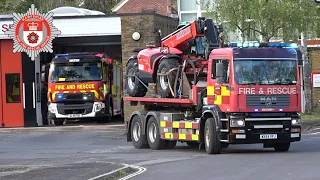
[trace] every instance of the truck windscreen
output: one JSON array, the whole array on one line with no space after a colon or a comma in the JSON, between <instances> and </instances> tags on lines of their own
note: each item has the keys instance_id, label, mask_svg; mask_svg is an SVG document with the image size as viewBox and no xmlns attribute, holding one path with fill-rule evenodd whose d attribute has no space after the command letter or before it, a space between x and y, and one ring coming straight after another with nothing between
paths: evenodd
<instances>
[{"instance_id":1,"label":"truck windscreen","mask_svg":"<svg viewBox=\"0 0 320 180\"><path fill-rule=\"evenodd\" d=\"M250 84L257 85L293 85L297 83L297 61L293 60L246 60L234 60L234 74L235 82L240 85L246 85Z\"/></svg>"},{"instance_id":2,"label":"truck windscreen","mask_svg":"<svg viewBox=\"0 0 320 180\"><path fill-rule=\"evenodd\" d=\"M77 62L75 63L64 63L52 64L50 68L50 71L49 76L50 82L74 82L93 81L100 81L102 78L101 68L101 64L100 62L88 63Z\"/></svg>"}]
</instances>

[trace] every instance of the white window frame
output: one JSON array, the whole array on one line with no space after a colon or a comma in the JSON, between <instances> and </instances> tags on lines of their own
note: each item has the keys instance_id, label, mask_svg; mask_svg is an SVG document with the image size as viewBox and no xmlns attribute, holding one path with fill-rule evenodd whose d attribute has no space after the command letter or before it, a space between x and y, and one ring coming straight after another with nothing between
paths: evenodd
<instances>
[{"instance_id":1,"label":"white window frame","mask_svg":"<svg viewBox=\"0 0 320 180\"><path fill-rule=\"evenodd\" d=\"M181 7L181 1L183 0L177 0L178 10L179 22L183 21L181 19L181 14L197 14L197 16L201 16L199 15L197 10L189 11L181 11L180 5ZM202 14L208 12L205 10L201 10L201 12Z\"/></svg>"}]
</instances>

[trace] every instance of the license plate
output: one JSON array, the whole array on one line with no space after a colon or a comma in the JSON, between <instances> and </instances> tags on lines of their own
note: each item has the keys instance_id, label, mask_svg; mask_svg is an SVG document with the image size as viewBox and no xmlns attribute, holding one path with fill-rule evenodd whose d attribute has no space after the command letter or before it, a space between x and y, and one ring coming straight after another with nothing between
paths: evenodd
<instances>
[{"instance_id":1,"label":"license plate","mask_svg":"<svg viewBox=\"0 0 320 180\"><path fill-rule=\"evenodd\" d=\"M260 137L260 139L277 139L277 134L261 134Z\"/></svg>"},{"instance_id":2,"label":"license plate","mask_svg":"<svg viewBox=\"0 0 320 180\"><path fill-rule=\"evenodd\" d=\"M82 115L80 114L69 114L69 117L72 118L78 117L82 117Z\"/></svg>"}]
</instances>

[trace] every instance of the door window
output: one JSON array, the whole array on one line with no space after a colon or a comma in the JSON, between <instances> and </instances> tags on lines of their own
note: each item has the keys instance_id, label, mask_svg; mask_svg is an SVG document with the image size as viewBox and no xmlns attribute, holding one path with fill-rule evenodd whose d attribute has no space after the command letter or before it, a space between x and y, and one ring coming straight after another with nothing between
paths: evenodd
<instances>
[{"instance_id":1,"label":"door window","mask_svg":"<svg viewBox=\"0 0 320 180\"><path fill-rule=\"evenodd\" d=\"M19 103L21 102L20 87L20 73L8 73L6 74L5 74L6 92L6 102L9 103Z\"/></svg>"}]
</instances>

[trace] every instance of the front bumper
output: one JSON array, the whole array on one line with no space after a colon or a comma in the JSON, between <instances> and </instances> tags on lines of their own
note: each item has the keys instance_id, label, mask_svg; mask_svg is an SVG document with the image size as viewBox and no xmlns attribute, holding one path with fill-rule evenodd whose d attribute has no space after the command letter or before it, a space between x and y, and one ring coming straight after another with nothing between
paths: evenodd
<instances>
[{"instance_id":1,"label":"front bumper","mask_svg":"<svg viewBox=\"0 0 320 180\"><path fill-rule=\"evenodd\" d=\"M51 119L72 119L85 118L100 117L104 117L108 115L105 112L105 104L101 102L95 102L90 105L76 104L69 105L65 105L57 103L50 103L48 106L48 118Z\"/></svg>"},{"instance_id":2,"label":"front bumper","mask_svg":"<svg viewBox=\"0 0 320 180\"><path fill-rule=\"evenodd\" d=\"M301 139L301 126L294 126L288 129L284 129L283 128L281 132L267 132L255 133L248 131L243 132L245 133L231 133L227 136L229 136L229 143L232 144L244 144L263 143L280 143L291 142L300 141ZM269 138L262 139L259 135L264 135L264 137L268 136ZM297 130L295 129L299 129L299 131L294 131L292 130Z\"/></svg>"}]
</instances>

